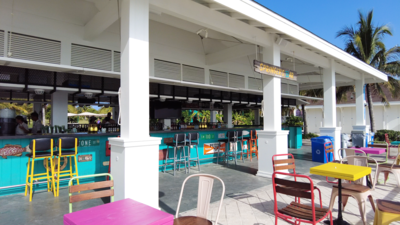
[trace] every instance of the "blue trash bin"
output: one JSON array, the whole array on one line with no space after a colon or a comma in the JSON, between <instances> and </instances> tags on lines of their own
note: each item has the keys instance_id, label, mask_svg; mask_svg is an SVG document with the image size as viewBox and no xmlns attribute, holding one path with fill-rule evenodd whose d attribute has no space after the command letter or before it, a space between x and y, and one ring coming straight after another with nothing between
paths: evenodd
<instances>
[{"instance_id":1,"label":"blue trash bin","mask_svg":"<svg viewBox=\"0 0 400 225\"><path fill-rule=\"evenodd\" d=\"M324 150L324 144L328 142L332 142L333 145L334 143L334 138L330 136L319 136L321 137L316 137L311 139L312 151L312 161L324 163L327 163ZM332 161L333 159L332 153L329 153L328 155L329 161Z\"/></svg>"}]
</instances>

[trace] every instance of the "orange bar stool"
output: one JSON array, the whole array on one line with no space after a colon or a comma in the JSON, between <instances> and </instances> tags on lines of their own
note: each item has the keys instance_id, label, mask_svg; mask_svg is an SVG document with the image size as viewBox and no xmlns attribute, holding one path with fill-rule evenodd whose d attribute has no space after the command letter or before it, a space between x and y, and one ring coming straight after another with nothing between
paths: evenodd
<instances>
[{"instance_id":1,"label":"orange bar stool","mask_svg":"<svg viewBox=\"0 0 400 225\"><path fill-rule=\"evenodd\" d=\"M73 176L79 176L78 173L77 157L78 151L78 138L70 137L60 137L58 140L58 151L54 154L57 158L58 167L56 172L55 170L55 172L57 184L56 187L56 196L59 196L59 185L60 177L64 177L68 176L73 179ZM62 171L60 165L62 156L63 158L64 156L64 161L68 159L69 156L69 170L66 170ZM73 164L72 157L73 157L74 157L75 168L75 172L73 171L72 162ZM79 185L79 179L77 179L77 185Z\"/></svg>"},{"instance_id":2,"label":"orange bar stool","mask_svg":"<svg viewBox=\"0 0 400 225\"><path fill-rule=\"evenodd\" d=\"M252 162L253 153L255 153L258 160L258 138L256 130L251 130L250 134L250 138L248 144L249 145L248 148L247 154L248 154L247 158L249 158L249 154Z\"/></svg>"},{"instance_id":3,"label":"orange bar stool","mask_svg":"<svg viewBox=\"0 0 400 225\"><path fill-rule=\"evenodd\" d=\"M50 159L50 163L51 175L55 174L54 173L53 160L52 161L53 155L53 139L47 138L43 138L39 139L35 139L30 142L29 147L33 152L26 155L28 157L27 172L25 190L25 197L28 191L29 186L29 201L32 201L33 187L33 180L42 180L47 179L47 189L49 193L52 189L56 197L54 186L54 179L52 179L49 173L49 168L46 164L46 173L41 173L35 174L34 169L35 164L35 160L46 160ZM49 186L51 181L51 187Z\"/></svg>"}]
</instances>

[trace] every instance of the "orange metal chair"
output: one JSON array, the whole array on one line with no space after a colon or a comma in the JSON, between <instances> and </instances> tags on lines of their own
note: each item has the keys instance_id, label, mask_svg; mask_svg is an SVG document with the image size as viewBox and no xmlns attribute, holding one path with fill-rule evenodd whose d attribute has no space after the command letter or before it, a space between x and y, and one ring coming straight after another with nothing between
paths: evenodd
<instances>
[{"instance_id":1,"label":"orange metal chair","mask_svg":"<svg viewBox=\"0 0 400 225\"><path fill-rule=\"evenodd\" d=\"M275 225L279 224L278 223L278 218L282 219L289 223L298 225L302 222L316 225L318 223L322 221L329 216L331 225L333 224L332 213L330 209L326 208L319 208L315 207L314 194L314 187L312 179L306 175L302 175L278 172L274 172L272 178L273 182L274 196L274 203ZM300 204L300 202L295 201L291 203L280 209L278 208L277 193L285 195L293 196L298 199L302 198L311 199L311 206L309 205ZM277 178L277 176L288 176L294 177L294 181L283 179ZM297 177L308 180L310 182L301 182L295 181Z\"/></svg>"},{"instance_id":2,"label":"orange metal chair","mask_svg":"<svg viewBox=\"0 0 400 225\"><path fill-rule=\"evenodd\" d=\"M275 172L285 170L283 171L289 170L293 170L293 173L291 174L296 174L296 169L294 156L292 154L288 153L289 154L279 154L273 155L272 159L273 167L273 171ZM312 188L316 190L319 192L320 205L322 209L322 198L320 189L319 189L316 187ZM300 203L300 198L298 198L296 197L295 201L299 203ZM285 157L287 159L275 159L279 157L281 157L281 158ZM297 181L296 176L294 176L294 180Z\"/></svg>"},{"instance_id":3,"label":"orange metal chair","mask_svg":"<svg viewBox=\"0 0 400 225\"><path fill-rule=\"evenodd\" d=\"M340 163L340 161L339 160L335 160L334 150L334 146L333 146L332 142L326 142L324 145L324 150L327 163L328 162ZM338 182L332 181L329 180L327 176L326 178L326 181L329 183L338 184ZM333 154L332 155L332 159L334 160L330 161L329 160L329 153Z\"/></svg>"},{"instance_id":4,"label":"orange metal chair","mask_svg":"<svg viewBox=\"0 0 400 225\"><path fill-rule=\"evenodd\" d=\"M253 153L255 153L258 160L258 138L256 130L251 130L250 135L250 139L248 141L248 148L247 153L247 157L248 159L250 155L250 158L252 162L252 157Z\"/></svg>"}]
</instances>

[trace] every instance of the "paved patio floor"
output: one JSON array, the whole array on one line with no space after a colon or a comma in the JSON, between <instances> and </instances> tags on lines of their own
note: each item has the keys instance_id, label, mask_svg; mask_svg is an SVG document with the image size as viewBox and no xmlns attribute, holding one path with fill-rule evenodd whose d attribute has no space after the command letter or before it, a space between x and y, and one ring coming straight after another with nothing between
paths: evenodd
<instances>
[{"instance_id":1,"label":"paved patio floor","mask_svg":"<svg viewBox=\"0 0 400 225\"><path fill-rule=\"evenodd\" d=\"M273 203L273 192L271 179L258 177L256 175L258 162L255 158L253 161L247 160L238 162L236 166L231 162L227 165L223 164L212 164L202 165L201 172L215 175L224 180L226 187L226 191L220 216L219 224L274 224ZM0 225L39 224L62 224L64 214L68 213L68 188L60 188L60 197L54 198L52 194L44 191L35 192L32 203L22 194L0 197ZM182 183L187 176L198 173L197 168L193 167L190 174L185 174L182 170L174 177L171 172L160 173L159 180L159 204L161 209L174 215L176 210ZM181 206L181 215L195 215L195 209L197 205L197 198L198 178L188 182L185 190ZM296 171L301 174L308 174L309 168L321 164L310 161L310 146L306 145L301 149L297 150L293 149L288 150L296 156ZM390 176L389 184L385 185L379 184L373 194L374 199L386 199L400 201L400 189L395 184L394 176ZM350 199L343 217L352 224L362 224L359 213L358 206L354 199ZM327 207L330 199L331 185L325 181L325 177L311 175L312 179L322 192L323 205ZM215 219L221 193L221 185L216 181L211 200L210 220ZM87 208L106 203L108 199L98 199L74 204L74 211ZM292 202L292 198L284 196L278 196L279 206ZM368 202L367 207L367 214L368 224L372 224L374 215ZM333 211L334 219L337 215L337 202ZM279 220L279 225L287 223Z\"/></svg>"}]
</instances>

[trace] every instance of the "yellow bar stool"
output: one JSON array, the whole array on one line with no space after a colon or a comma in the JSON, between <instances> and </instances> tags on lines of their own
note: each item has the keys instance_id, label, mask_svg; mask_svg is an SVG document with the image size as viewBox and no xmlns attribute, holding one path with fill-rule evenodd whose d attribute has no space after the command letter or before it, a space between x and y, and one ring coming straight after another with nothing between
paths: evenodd
<instances>
[{"instance_id":1,"label":"yellow bar stool","mask_svg":"<svg viewBox=\"0 0 400 225\"><path fill-rule=\"evenodd\" d=\"M58 139L58 151L54 154L57 158L58 167L56 172L55 170L56 178L56 196L59 196L59 185L60 177L64 177L68 176L73 179L73 176L79 176L78 173L77 157L78 151L78 138L70 137L62 137ZM60 167L61 159L63 157L64 157L64 161L69 158L69 170L64 170L62 171ZM75 172L73 171L72 162L72 157L74 157L75 168ZM77 185L79 185L79 179L77 179Z\"/></svg>"},{"instance_id":2,"label":"yellow bar stool","mask_svg":"<svg viewBox=\"0 0 400 225\"><path fill-rule=\"evenodd\" d=\"M32 151L32 153L27 154L28 158L27 172L25 190L25 197L28 191L29 186L29 192L30 196L29 201L32 201L33 185L33 180L40 180L47 179L47 188L48 192L52 190L54 191L54 196L56 196L54 189L54 179L52 179L49 173L49 167L45 165L46 173L41 173L35 174L34 172L35 160L44 160L49 159L51 165L50 167L52 176L54 173L53 169L54 169L52 160L53 156L53 140L49 138L43 138L39 139L35 139L30 142L29 147ZM51 181L51 188L50 185L50 179Z\"/></svg>"}]
</instances>

